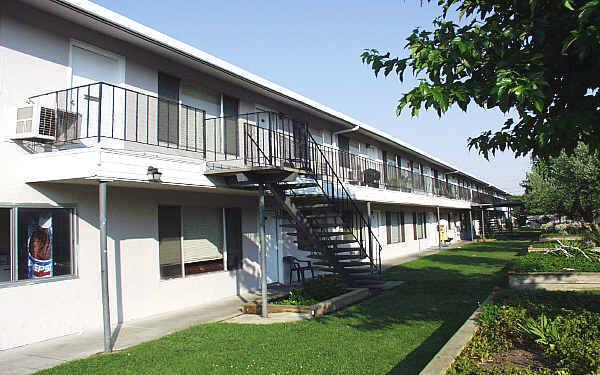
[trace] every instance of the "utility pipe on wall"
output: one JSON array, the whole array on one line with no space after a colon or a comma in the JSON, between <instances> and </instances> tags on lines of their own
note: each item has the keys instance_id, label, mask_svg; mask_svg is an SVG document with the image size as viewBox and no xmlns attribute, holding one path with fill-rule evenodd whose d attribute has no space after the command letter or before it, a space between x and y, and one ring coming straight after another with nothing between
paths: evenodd
<instances>
[{"instance_id":1,"label":"utility pipe on wall","mask_svg":"<svg viewBox=\"0 0 600 375\"><path fill-rule=\"evenodd\" d=\"M99 215L100 237L101 278L102 299L103 315L104 337L104 351L108 353L112 351L110 315L109 293L108 284L108 273L107 238L107 187L108 181L99 181Z\"/></svg>"},{"instance_id":2,"label":"utility pipe on wall","mask_svg":"<svg viewBox=\"0 0 600 375\"><path fill-rule=\"evenodd\" d=\"M342 130L333 132L332 135L336 135L353 132L359 130L360 128L360 126L356 125L358 126L352 127L354 128L346 129Z\"/></svg>"}]
</instances>

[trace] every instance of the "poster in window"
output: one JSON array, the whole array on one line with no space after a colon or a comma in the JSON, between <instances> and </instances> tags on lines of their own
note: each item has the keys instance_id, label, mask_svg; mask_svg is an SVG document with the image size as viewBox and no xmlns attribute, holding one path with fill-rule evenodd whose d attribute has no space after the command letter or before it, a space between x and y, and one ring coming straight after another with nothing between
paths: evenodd
<instances>
[{"instance_id":1,"label":"poster in window","mask_svg":"<svg viewBox=\"0 0 600 375\"><path fill-rule=\"evenodd\" d=\"M28 279L53 277L53 250L52 246L53 240L52 215L40 216L33 216L28 226L27 246L28 258L27 270L28 270Z\"/></svg>"}]
</instances>

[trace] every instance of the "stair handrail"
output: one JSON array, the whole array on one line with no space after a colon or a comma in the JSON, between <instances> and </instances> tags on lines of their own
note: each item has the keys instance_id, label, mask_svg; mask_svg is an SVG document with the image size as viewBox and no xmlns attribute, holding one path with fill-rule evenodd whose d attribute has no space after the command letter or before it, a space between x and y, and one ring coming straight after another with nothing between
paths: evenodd
<instances>
[{"instance_id":1,"label":"stair handrail","mask_svg":"<svg viewBox=\"0 0 600 375\"><path fill-rule=\"evenodd\" d=\"M330 176L335 179L339 187L341 187L341 192L346 195L346 199L350 202L354 212L358 214L361 222L360 224L368 229L368 235L369 245L372 246L371 240L375 241L378 253L377 256L377 261L371 257L374 255L368 253L364 248L362 242L352 233L355 239L360 245L364 255L368 257L373 266L377 267L379 272L381 272L381 252L383 247L377 237L373 232L371 226L367 220L363 216L361 211L356 204L345 187L342 181L337 174L327 158L324 154L319 145L312 136L306 127L307 138L311 141L313 148L317 150L331 172ZM322 186L318 184L326 195L327 193ZM316 174L316 170L312 172Z\"/></svg>"}]
</instances>

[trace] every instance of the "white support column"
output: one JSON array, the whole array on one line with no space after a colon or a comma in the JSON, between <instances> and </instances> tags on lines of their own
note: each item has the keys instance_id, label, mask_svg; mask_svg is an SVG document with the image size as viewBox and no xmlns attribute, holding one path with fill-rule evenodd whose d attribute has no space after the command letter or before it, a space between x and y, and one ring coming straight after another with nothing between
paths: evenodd
<instances>
[{"instance_id":1,"label":"white support column","mask_svg":"<svg viewBox=\"0 0 600 375\"><path fill-rule=\"evenodd\" d=\"M101 277L102 299L104 334L104 352L112 352L112 345L110 317L109 291L108 286L108 267L107 244L107 190L108 181L99 181L99 216L100 238Z\"/></svg>"},{"instance_id":2,"label":"white support column","mask_svg":"<svg viewBox=\"0 0 600 375\"><path fill-rule=\"evenodd\" d=\"M472 211L473 210L469 209L469 216L470 234L470 240L473 241L474 239L474 225L472 217Z\"/></svg>"},{"instance_id":3,"label":"white support column","mask_svg":"<svg viewBox=\"0 0 600 375\"><path fill-rule=\"evenodd\" d=\"M264 184L260 183L259 186L259 230L260 246L261 268L261 284L262 306L262 318L268 318L268 302L267 271L267 266L265 234L265 215Z\"/></svg>"},{"instance_id":4,"label":"white support column","mask_svg":"<svg viewBox=\"0 0 600 375\"><path fill-rule=\"evenodd\" d=\"M442 247L441 227L440 216L440 209L438 205L437 208L437 220L438 238L438 246L440 250Z\"/></svg>"},{"instance_id":5,"label":"white support column","mask_svg":"<svg viewBox=\"0 0 600 375\"><path fill-rule=\"evenodd\" d=\"M482 240L485 240L485 225L484 210L482 206L481 211L481 224L482 236Z\"/></svg>"}]
</instances>

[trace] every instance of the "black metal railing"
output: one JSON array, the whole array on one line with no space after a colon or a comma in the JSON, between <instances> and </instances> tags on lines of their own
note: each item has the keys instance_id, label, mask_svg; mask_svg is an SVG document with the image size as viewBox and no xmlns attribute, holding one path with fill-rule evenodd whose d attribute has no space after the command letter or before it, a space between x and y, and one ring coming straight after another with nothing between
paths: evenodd
<instances>
[{"instance_id":1,"label":"black metal railing","mask_svg":"<svg viewBox=\"0 0 600 375\"><path fill-rule=\"evenodd\" d=\"M148 145L200 153L203 158L212 160L238 158L240 154L239 147L239 126L237 119L211 116L204 110L181 103L102 82L90 84L52 92L31 97L30 101L38 104L45 109L46 119L52 128L51 133L55 138L54 146L76 143L84 143L88 140L99 142L104 139L118 140L136 144Z\"/></svg>"},{"instance_id":2,"label":"black metal railing","mask_svg":"<svg viewBox=\"0 0 600 375\"><path fill-rule=\"evenodd\" d=\"M343 223L339 223L351 234L345 236L350 236L360 246L354 250L360 251L363 258L368 258L373 268L380 271L382 245L373 232L368 220L364 216L362 212L347 190L341 178L337 175L335 164L329 161L321 146L311 136L305 123L298 122L276 113L268 112L260 112L241 116L244 124L244 160L246 165L253 166L274 166L298 169L304 171L313 180L317 183L319 192L327 197L330 202L334 204L337 210L343 216ZM292 191L290 194L297 194Z\"/></svg>"},{"instance_id":3,"label":"black metal railing","mask_svg":"<svg viewBox=\"0 0 600 375\"><path fill-rule=\"evenodd\" d=\"M207 160L217 161L243 158L247 165L261 165L268 159L269 164L291 167L304 168L310 151L309 139L315 143L303 122L295 121L282 114L273 112L261 112L247 113L234 116L218 116L209 114L205 110L170 100L102 82L98 82L34 96L29 99L43 107L40 113L47 127L46 132L55 138L54 147L41 147L43 151L60 149L67 144L100 142L104 139L192 152ZM319 149L339 179L347 183L408 192L424 193L487 204L501 202L503 199L431 177L388 163L371 159L329 146L319 145Z\"/></svg>"}]
</instances>

